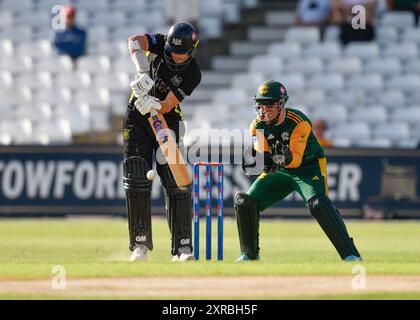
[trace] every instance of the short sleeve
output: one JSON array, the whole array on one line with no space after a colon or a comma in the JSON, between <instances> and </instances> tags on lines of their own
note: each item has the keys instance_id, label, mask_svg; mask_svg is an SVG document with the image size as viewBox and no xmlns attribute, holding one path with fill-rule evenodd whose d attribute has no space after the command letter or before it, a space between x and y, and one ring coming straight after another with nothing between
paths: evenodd
<instances>
[{"instance_id":1,"label":"short sleeve","mask_svg":"<svg viewBox=\"0 0 420 320\"><path fill-rule=\"evenodd\" d=\"M154 54L158 55L162 55L163 53L165 41L165 36L162 34L146 34L147 39L149 44L149 51Z\"/></svg>"}]
</instances>

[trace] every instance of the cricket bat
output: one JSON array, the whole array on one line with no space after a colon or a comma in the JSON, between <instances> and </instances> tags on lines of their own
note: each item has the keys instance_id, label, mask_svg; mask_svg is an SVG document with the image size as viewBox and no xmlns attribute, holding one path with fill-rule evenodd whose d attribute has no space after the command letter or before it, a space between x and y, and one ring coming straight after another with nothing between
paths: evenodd
<instances>
[{"instance_id":1,"label":"cricket bat","mask_svg":"<svg viewBox=\"0 0 420 320\"><path fill-rule=\"evenodd\" d=\"M187 166L172 134L170 134L169 129L165 120L162 114L157 113L154 109L152 109L148 120L155 134L157 140L160 146L162 152L166 159L178 187L184 187L190 185L192 182Z\"/></svg>"}]
</instances>

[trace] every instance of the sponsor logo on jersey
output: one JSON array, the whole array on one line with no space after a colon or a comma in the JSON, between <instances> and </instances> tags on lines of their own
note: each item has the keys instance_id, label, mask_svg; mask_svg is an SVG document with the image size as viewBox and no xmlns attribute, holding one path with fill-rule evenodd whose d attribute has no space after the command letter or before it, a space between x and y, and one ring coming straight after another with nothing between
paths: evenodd
<instances>
[{"instance_id":1,"label":"sponsor logo on jersey","mask_svg":"<svg viewBox=\"0 0 420 320\"><path fill-rule=\"evenodd\" d=\"M172 40L172 44L176 45L174 46L178 46L182 45L182 39L178 38L173 38Z\"/></svg>"},{"instance_id":2,"label":"sponsor logo on jersey","mask_svg":"<svg viewBox=\"0 0 420 320\"><path fill-rule=\"evenodd\" d=\"M315 175L316 176L312 177L312 179L310 180L315 181L319 180L319 177Z\"/></svg>"},{"instance_id":3,"label":"sponsor logo on jersey","mask_svg":"<svg viewBox=\"0 0 420 320\"><path fill-rule=\"evenodd\" d=\"M175 76L171 78L171 81L173 85L177 87L181 84L182 80L182 79L179 75L175 75Z\"/></svg>"},{"instance_id":4,"label":"sponsor logo on jersey","mask_svg":"<svg viewBox=\"0 0 420 320\"><path fill-rule=\"evenodd\" d=\"M270 140L276 138L272 135L274 134L270 134L267 138L267 140Z\"/></svg>"},{"instance_id":5,"label":"sponsor logo on jersey","mask_svg":"<svg viewBox=\"0 0 420 320\"><path fill-rule=\"evenodd\" d=\"M282 140L284 141L288 141L290 138L290 134L287 132L283 132L281 135Z\"/></svg>"}]
</instances>

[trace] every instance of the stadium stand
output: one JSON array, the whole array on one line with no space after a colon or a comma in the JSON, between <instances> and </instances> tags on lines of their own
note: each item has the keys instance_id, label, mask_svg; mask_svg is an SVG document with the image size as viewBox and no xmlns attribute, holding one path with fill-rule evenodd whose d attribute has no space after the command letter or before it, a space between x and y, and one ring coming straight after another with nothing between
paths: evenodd
<instances>
[{"instance_id":1,"label":"stadium stand","mask_svg":"<svg viewBox=\"0 0 420 320\"><path fill-rule=\"evenodd\" d=\"M263 0L230 0L226 1L202 1L200 21L203 39L218 41L225 38L225 33L234 30L229 39L226 52L213 54L211 58L211 70L204 70L202 84L185 103L183 109L188 128L246 128L254 116L252 97L258 84L268 78L275 78L285 83L290 95L289 106L303 109L312 117L329 118L332 138L336 146L415 146L419 140L417 123L420 119L420 30L414 26L414 18L410 13L388 12L378 15L377 36L374 42L352 43L345 47L340 44L337 26L330 26L326 29L323 42L318 28L294 27L294 5L267 6ZM119 142L121 121L129 93L128 85L134 69L126 48L126 38L134 33L166 32L167 28L162 8L164 1L126 0L70 1L78 9L77 22L89 30L88 47L88 55L79 59L76 71L70 58L56 55L50 41L53 6L70 2L62 0L30 0L26 1L0 0L0 75L1 97L0 144L29 144L68 143L90 140L86 139L77 140L80 135L109 134L108 142ZM206 120L202 121L202 114L210 115ZM195 141L190 136L185 141Z\"/></svg>"}]
</instances>

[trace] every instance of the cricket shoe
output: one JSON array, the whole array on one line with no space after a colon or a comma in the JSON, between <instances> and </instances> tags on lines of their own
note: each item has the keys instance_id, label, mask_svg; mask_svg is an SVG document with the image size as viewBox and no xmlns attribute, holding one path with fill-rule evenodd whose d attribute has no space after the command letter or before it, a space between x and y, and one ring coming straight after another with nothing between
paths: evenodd
<instances>
[{"instance_id":1,"label":"cricket shoe","mask_svg":"<svg viewBox=\"0 0 420 320\"><path fill-rule=\"evenodd\" d=\"M363 260L362 258L354 255L350 255L346 257L343 261L348 262L362 262Z\"/></svg>"},{"instance_id":2,"label":"cricket shoe","mask_svg":"<svg viewBox=\"0 0 420 320\"><path fill-rule=\"evenodd\" d=\"M242 255L238 257L235 261L236 262L252 261L252 259L251 259L245 254L240 254ZM260 256L258 254L257 257L255 260L260 260Z\"/></svg>"},{"instance_id":3,"label":"cricket shoe","mask_svg":"<svg viewBox=\"0 0 420 320\"><path fill-rule=\"evenodd\" d=\"M139 246L135 246L133 251L130 257L130 261L147 261L147 253L149 249L146 246L142 245L137 245Z\"/></svg>"},{"instance_id":4,"label":"cricket shoe","mask_svg":"<svg viewBox=\"0 0 420 320\"><path fill-rule=\"evenodd\" d=\"M188 247L182 247L177 250L181 253L172 257L174 258L172 260L173 262L180 261L191 261L195 260L195 258L191 251L192 250Z\"/></svg>"}]
</instances>

